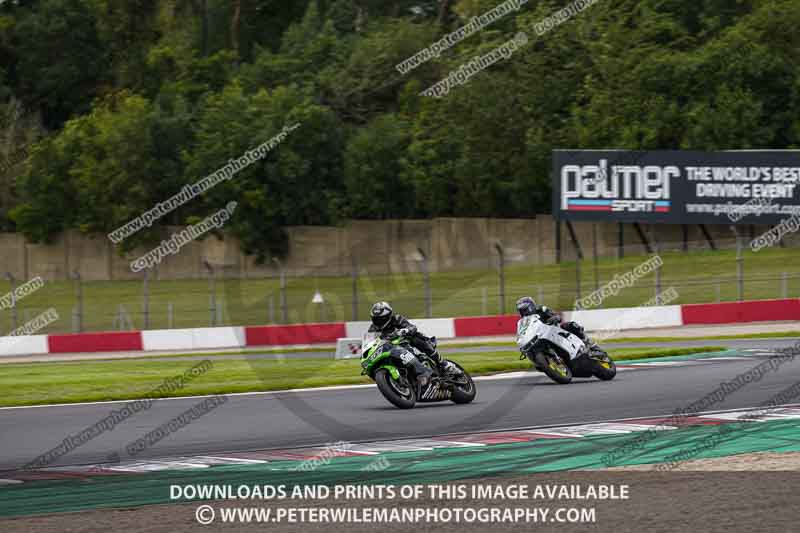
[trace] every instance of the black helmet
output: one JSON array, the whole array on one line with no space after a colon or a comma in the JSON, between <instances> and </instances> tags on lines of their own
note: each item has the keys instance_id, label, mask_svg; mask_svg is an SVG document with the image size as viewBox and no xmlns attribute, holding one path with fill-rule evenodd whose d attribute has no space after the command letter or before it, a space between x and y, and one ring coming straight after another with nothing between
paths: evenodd
<instances>
[{"instance_id":1,"label":"black helmet","mask_svg":"<svg viewBox=\"0 0 800 533\"><path fill-rule=\"evenodd\" d=\"M393 316L393 310L389 303L381 301L374 304L371 308L370 315L372 323L378 330L383 330L390 322Z\"/></svg>"},{"instance_id":2,"label":"black helmet","mask_svg":"<svg viewBox=\"0 0 800 533\"><path fill-rule=\"evenodd\" d=\"M534 314L536 310L536 304L533 298L527 296L519 299L516 303L516 308L521 317L529 316Z\"/></svg>"}]
</instances>

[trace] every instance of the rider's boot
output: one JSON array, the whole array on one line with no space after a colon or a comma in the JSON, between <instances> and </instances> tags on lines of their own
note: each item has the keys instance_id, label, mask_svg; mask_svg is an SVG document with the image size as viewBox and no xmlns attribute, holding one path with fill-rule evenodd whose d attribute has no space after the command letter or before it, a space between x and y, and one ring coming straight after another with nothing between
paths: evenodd
<instances>
[{"instance_id":1,"label":"rider's boot","mask_svg":"<svg viewBox=\"0 0 800 533\"><path fill-rule=\"evenodd\" d=\"M587 353L591 355L593 353L595 349L599 349L599 345L587 336L584 337L586 338L582 339L585 344L587 351Z\"/></svg>"},{"instance_id":2,"label":"rider's boot","mask_svg":"<svg viewBox=\"0 0 800 533\"><path fill-rule=\"evenodd\" d=\"M415 358L414 363L415 370L417 377L417 381L421 387L427 386L431 379L433 375L433 371L427 366L422 363L422 362Z\"/></svg>"},{"instance_id":3,"label":"rider's boot","mask_svg":"<svg viewBox=\"0 0 800 533\"><path fill-rule=\"evenodd\" d=\"M450 371L450 367L449 362L442 358L437 349L430 356L432 360L436 363L438 371L443 375Z\"/></svg>"}]
</instances>

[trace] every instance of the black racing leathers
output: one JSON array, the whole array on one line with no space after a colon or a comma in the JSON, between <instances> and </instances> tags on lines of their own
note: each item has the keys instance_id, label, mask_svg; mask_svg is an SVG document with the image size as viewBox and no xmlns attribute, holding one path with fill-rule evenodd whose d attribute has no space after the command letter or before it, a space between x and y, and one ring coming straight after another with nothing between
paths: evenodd
<instances>
[{"instance_id":1,"label":"black racing leathers","mask_svg":"<svg viewBox=\"0 0 800 533\"><path fill-rule=\"evenodd\" d=\"M380 329L373 325L369 328L369 332L378 332L384 337L390 337L401 330L405 330L405 336L413 347L431 357L435 362L439 363L440 357L436 348L429 338L420 333L414 325L406 318L396 313L385 326Z\"/></svg>"},{"instance_id":2,"label":"black racing leathers","mask_svg":"<svg viewBox=\"0 0 800 533\"><path fill-rule=\"evenodd\" d=\"M537 304L534 314L536 314L542 322L551 325L558 325L561 321L561 317L551 309L546 306L538 306Z\"/></svg>"}]
</instances>

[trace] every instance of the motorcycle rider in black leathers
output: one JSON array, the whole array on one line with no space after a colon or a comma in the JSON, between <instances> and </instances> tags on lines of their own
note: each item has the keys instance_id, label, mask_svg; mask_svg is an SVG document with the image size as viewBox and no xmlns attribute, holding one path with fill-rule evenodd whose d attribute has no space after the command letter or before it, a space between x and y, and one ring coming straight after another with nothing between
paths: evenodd
<instances>
[{"instance_id":1,"label":"motorcycle rider in black leathers","mask_svg":"<svg viewBox=\"0 0 800 533\"><path fill-rule=\"evenodd\" d=\"M374 333L378 333L385 338L405 337L412 346L432 359L436 363L439 370L443 375L446 371L448 365L441 357L433 342L427 337L420 333L410 321L401 315L395 314L391 306L386 302L382 301L374 304L370 310L371 324L368 331ZM419 382L423 385L427 384L433 372L416 358L411 364L415 367Z\"/></svg>"},{"instance_id":2,"label":"motorcycle rider in black leathers","mask_svg":"<svg viewBox=\"0 0 800 533\"><path fill-rule=\"evenodd\" d=\"M562 323L561 316L556 313L551 309L545 306L538 306L532 298L527 296L519 299L516 303L516 308L521 317L529 316L536 314L541 321L549 325L556 325L569 332L575 335L582 340L589 350L596 344L586 336L584 328L576 322L572 321Z\"/></svg>"}]
</instances>

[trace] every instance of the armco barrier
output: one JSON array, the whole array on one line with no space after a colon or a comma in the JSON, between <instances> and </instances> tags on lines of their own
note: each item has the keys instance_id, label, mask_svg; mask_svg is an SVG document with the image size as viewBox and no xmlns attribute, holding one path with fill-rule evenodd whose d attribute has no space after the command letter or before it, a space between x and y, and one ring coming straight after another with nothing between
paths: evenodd
<instances>
[{"instance_id":1,"label":"armco barrier","mask_svg":"<svg viewBox=\"0 0 800 533\"><path fill-rule=\"evenodd\" d=\"M281 326L249 326L245 328L246 346L282 345L328 343L335 343L337 339L346 336L345 323L329 323L327 324L304 324Z\"/></svg>"},{"instance_id":2,"label":"armco barrier","mask_svg":"<svg viewBox=\"0 0 800 533\"><path fill-rule=\"evenodd\" d=\"M487 336L494 335L506 335L515 333L518 315L501 315L497 316L471 317L454 319L454 328L456 337Z\"/></svg>"},{"instance_id":3,"label":"armco barrier","mask_svg":"<svg viewBox=\"0 0 800 533\"><path fill-rule=\"evenodd\" d=\"M47 354L49 349L47 335L32 335L30 336L10 336L0 337L0 357L5 356L26 355Z\"/></svg>"},{"instance_id":4,"label":"armco barrier","mask_svg":"<svg viewBox=\"0 0 800 533\"><path fill-rule=\"evenodd\" d=\"M106 332L75 334L48 335L48 341L49 353L99 352L128 351L143 351L143 346L141 332Z\"/></svg>"},{"instance_id":5,"label":"armco barrier","mask_svg":"<svg viewBox=\"0 0 800 533\"><path fill-rule=\"evenodd\" d=\"M0 356L30 355L52 353L185 350L307 344L336 343L339 338L360 338L368 326L368 322L338 323L206 328L70 334L0 337ZM574 319L591 331L607 329L634 329L691 325L800 320L800 299L772 300L621 309L603 309L564 313L564 319ZM518 315L434 319L412 319L422 332L442 338L514 335Z\"/></svg>"},{"instance_id":6,"label":"armco barrier","mask_svg":"<svg viewBox=\"0 0 800 533\"><path fill-rule=\"evenodd\" d=\"M172 350L230 348L246 347L244 328L240 327L219 327L214 328L177 329L173 330L147 330L142 332L144 351Z\"/></svg>"},{"instance_id":7,"label":"armco barrier","mask_svg":"<svg viewBox=\"0 0 800 533\"><path fill-rule=\"evenodd\" d=\"M710 304L689 304L681 306L683 325L700 324L721 324L745 322L800 320L800 299L787 299L737 302Z\"/></svg>"},{"instance_id":8,"label":"armco barrier","mask_svg":"<svg viewBox=\"0 0 800 533\"><path fill-rule=\"evenodd\" d=\"M564 320L576 321L588 331L638 329L669 327L678 327L683 325L681 308L678 304L668 306L643 306L639 307L583 310L564 313Z\"/></svg>"},{"instance_id":9,"label":"armco barrier","mask_svg":"<svg viewBox=\"0 0 800 533\"><path fill-rule=\"evenodd\" d=\"M428 336L434 336L438 338L452 338L456 336L454 325L456 319L448 318L436 318L432 319L412 319L413 323L419 330ZM362 338L372 323L368 321L356 321L354 322L347 322L345 325L346 332L345 336L349 338Z\"/></svg>"}]
</instances>

